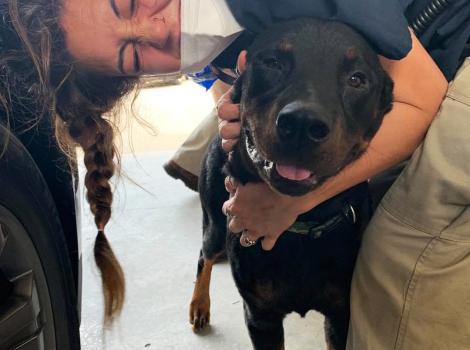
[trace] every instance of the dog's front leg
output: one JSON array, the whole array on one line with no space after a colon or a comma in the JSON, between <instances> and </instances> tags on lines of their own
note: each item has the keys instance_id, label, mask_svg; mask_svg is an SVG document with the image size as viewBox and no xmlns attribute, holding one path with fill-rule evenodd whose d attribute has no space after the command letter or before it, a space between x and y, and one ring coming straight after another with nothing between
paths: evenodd
<instances>
[{"instance_id":1,"label":"dog's front leg","mask_svg":"<svg viewBox=\"0 0 470 350\"><path fill-rule=\"evenodd\" d=\"M198 266L197 277L190 306L189 316L190 322L193 326L193 330L196 332L204 328L210 322L210 297L209 292L212 267L215 261L216 260L206 260L201 256L198 262Z\"/></svg>"},{"instance_id":2,"label":"dog's front leg","mask_svg":"<svg viewBox=\"0 0 470 350\"><path fill-rule=\"evenodd\" d=\"M217 256L212 259L204 259L202 252L201 253L198 263L197 277L190 306L189 316L190 322L193 326L193 330L196 332L201 330L210 322L210 295L209 293L212 268L217 259Z\"/></svg>"}]
</instances>

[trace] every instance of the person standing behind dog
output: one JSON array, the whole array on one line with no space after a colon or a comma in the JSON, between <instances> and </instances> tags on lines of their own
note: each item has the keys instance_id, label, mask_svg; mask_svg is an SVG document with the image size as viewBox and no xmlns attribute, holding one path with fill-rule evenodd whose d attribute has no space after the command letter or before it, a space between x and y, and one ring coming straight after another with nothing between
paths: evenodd
<instances>
[{"instance_id":1,"label":"person standing behind dog","mask_svg":"<svg viewBox=\"0 0 470 350\"><path fill-rule=\"evenodd\" d=\"M462 350L470 349L470 238L470 142L470 1L458 0L453 2L420 36L420 40L430 48L430 53L451 82L445 99L423 142L415 152L405 169L382 200L365 234L353 277L351 301L351 319L348 343L348 349L420 349L439 350L443 349ZM416 1L410 12L411 17L425 7L429 1Z\"/></svg>"},{"instance_id":2,"label":"person standing behind dog","mask_svg":"<svg viewBox=\"0 0 470 350\"><path fill-rule=\"evenodd\" d=\"M470 2L463 0L454 2L431 23L420 37L448 80L452 80L444 101L426 136L404 170L382 200L365 234L353 277L351 300L351 318L347 349L352 350L386 350L390 349L413 350L470 349L470 281L470 168L469 164L470 152L468 137L470 131ZM292 199L273 193L264 185L241 186L227 180L227 188L234 196L225 206L225 211L237 217L231 220L231 229L236 232L246 230L251 239L260 239L266 231L270 243L264 245L268 250L273 246L280 232L286 229L295 215L286 208L305 205L310 208L342 190L360 173L361 160L313 194L302 198ZM222 134L231 136L226 144L231 145L236 142L236 106L225 99L219 107L219 116L229 122L222 125ZM411 81L408 87L397 86L394 109L384 122L389 123L398 106L402 114L413 110L401 109L403 92L414 94L416 87ZM374 167L374 154L378 148L376 139L362 160L362 167ZM392 149L402 142L401 126L397 125L395 137L388 138L388 144ZM429 2L415 1L409 9L419 12L429 6ZM262 208L264 199L274 204ZM421 45L414 37L414 50ZM412 125L403 124L402 132ZM401 62L413 59L411 54ZM264 225L267 220L275 224ZM229 124L231 129L229 134L226 129ZM432 85L437 91L440 85Z\"/></svg>"}]
</instances>

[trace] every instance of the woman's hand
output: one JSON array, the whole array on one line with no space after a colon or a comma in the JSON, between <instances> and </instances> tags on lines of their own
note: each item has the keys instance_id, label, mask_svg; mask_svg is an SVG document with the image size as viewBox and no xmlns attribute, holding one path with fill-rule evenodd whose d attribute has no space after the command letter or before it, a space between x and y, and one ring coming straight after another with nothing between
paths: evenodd
<instances>
[{"instance_id":1,"label":"woman's hand","mask_svg":"<svg viewBox=\"0 0 470 350\"><path fill-rule=\"evenodd\" d=\"M222 146L225 152L231 152L238 141L241 129L241 125L239 117L240 112L239 108L239 104L234 104L231 99L233 88L232 88L223 95L219 101L217 108L219 119L219 134L222 139Z\"/></svg>"},{"instance_id":2,"label":"woman's hand","mask_svg":"<svg viewBox=\"0 0 470 350\"><path fill-rule=\"evenodd\" d=\"M226 153L232 151L234 146L238 141L241 129L239 104L235 104L232 102L233 88L232 88L221 97L217 104L217 108L219 120L219 134L222 139L222 146ZM237 62L238 71L243 72L246 66L246 51L242 51L239 56Z\"/></svg>"},{"instance_id":3,"label":"woman's hand","mask_svg":"<svg viewBox=\"0 0 470 350\"><path fill-rule=\"evenodd\" d=\"M238 233L243 231L243 235L250 240L256 241L261 238L261 243L264 250L271 250L275 244L280 235L292 225L305 208L302 207L303 201L296 197L291 197L277 193L270 189L266 183L249 183L245 185L237 184L232 178L228 177L225 182L226 189L231 193L231 198L223 205L223 212L230 217L229 228L230 232Z\"/></svg>"}]
</instances>

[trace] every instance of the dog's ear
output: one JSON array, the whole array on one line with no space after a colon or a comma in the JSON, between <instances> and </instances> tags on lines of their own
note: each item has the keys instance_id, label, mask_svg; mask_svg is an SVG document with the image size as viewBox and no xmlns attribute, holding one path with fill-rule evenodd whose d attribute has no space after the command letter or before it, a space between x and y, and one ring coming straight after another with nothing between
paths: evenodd
<instances>
[{"instance_id":1,"label":"dog's ear","mask_svg":"<svg viewBox=\"0 0 470 350\"><path fill-rule=\"evenodd\" d=\"M240 103L242 95L242 89L244 77L245 74L243 72L237 79L234 84L233 87L233 91L232 96L231 98L233 103L237 104Z\"/></svg>"},{"instance_id":2,"label":"dog's ear","mask_svg":"<svg viewBox=\"0 0 470 350\"><path fill-rule=\"evenodd\" d=\"M380 106L379 108L382 115L384 115L391 111L391 110L393 106L393 91L394 83L387 73L384 72L384 76L383 77L384 81L382 90L380 98Z\"/></svg>"}]
</instances>

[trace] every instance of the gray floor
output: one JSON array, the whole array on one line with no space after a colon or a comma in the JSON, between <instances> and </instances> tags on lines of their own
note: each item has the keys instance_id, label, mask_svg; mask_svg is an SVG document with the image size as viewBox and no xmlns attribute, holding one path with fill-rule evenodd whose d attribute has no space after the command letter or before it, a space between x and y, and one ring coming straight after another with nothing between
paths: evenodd
<instances>
[{"instance_id":1,"label":"gray floor","mask_svg":"<svg viewBox=\"0 0 470 350\"><path fill-rule=\"evenodd\" d=\"M135 157L125 154L123 161L125 175L117 184L114 214L107 230L108 237L125 270L127 281L127 295L125 308L121 317L112 330L102 333L102 300L99 277L92 256L92 245L96 231L86 203L82 203L83 305L81 335L84 350L169 349L190 350L215 349L251 349L243 319L241 298L236 290L227 263L215 265L211 288L212 304L210 329L202 335L194 335L188 322L188 306L191 296L196 269L196 262L201 243L201 214L197 195L164 174L161 166L170 153L143 153ZM286 336L286 349L316 350L325 348L323 337L323 317L311 311L304 320L296 315L290 315L285 322Z\"/></svg>"}]
</instances>

